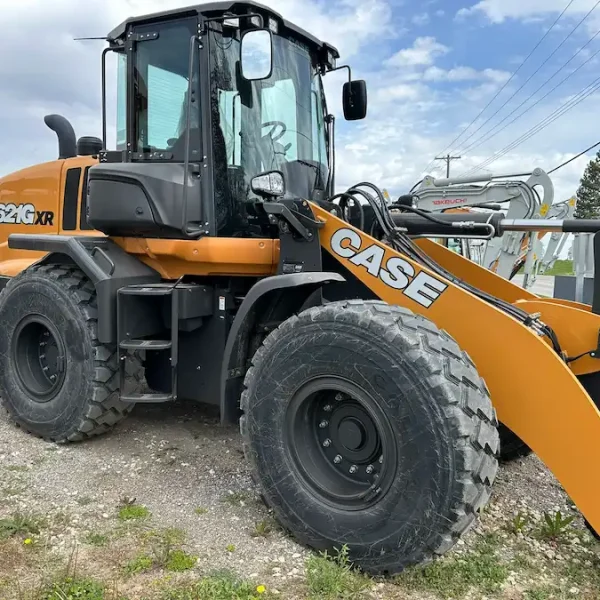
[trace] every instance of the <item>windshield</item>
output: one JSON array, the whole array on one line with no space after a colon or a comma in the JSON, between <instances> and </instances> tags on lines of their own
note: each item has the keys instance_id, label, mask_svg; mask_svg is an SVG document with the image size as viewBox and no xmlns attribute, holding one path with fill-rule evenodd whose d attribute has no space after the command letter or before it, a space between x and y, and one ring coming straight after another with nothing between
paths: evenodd
<instances>
[{"instance_id":1,"label":"windshield","mask_svg":"<svg viewBox=\"0 0 600 600\"><path fill-rule=\"evenodd\" d=\"M240 31L225 28L223 32L211 31L211 89L214 144L227 166L227 172L220 175L228 180L216 182L234 191L239 201L248 198L250 180L262 171L277 169L283 171L288 192L293 196L311 198L316 189L324 190L328 179L327 147L324 117L325 103L321 77L307 47L296 40L273 35L273 68L269 79L249 82L240 76ZM216 165L221 164L221 158L216 154Z\"/></svg>"}]
</instances>

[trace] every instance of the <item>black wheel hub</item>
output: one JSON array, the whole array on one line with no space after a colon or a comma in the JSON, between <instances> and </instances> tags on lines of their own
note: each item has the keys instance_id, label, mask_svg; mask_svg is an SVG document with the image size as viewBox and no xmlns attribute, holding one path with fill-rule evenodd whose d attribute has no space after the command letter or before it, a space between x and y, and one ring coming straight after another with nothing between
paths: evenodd
<instances>
[{"instance_id":1,"label":"black wheel hub","mask_svg":"<svg viewBox=\"0 0 600 600\"><path fill-rule=\"evenodd\" d=\"M62 337L55 326L44 317L40 315L31 315L22 320L17 326L13 339L12 350L17 377L23 387L34 401L42 403L51 400L56 394L62 385L65 374L65 347Z\"/></svg>"},{"instance_id":2,"label":"black wheel hub","mask_svg":"<svg viewBox=\"0 0 600 600\"><path fill-rule=\"evenodd\" d=\"M378 501L391 485L397 465L394 437L386 416L374 400L362 389L350 382L333 378L322 378L308 383L299 390L290 403L287 416L290 439L290 455L294 466L312 491L337 508L360 510Z\"/></svg>"}]
</instances>

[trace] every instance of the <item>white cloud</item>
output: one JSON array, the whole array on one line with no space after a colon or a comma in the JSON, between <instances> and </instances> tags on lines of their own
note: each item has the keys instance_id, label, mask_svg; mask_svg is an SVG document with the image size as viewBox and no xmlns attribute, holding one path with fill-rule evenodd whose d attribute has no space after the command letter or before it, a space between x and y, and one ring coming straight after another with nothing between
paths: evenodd
<instances>
[{"instance_id":1,"label":"white cloud","mask_svg":"<svg viewBox=\"0 0 600 600\"><path fill-rule=\"evenodd\" d=\"M441 9L440 9L435 12L435 16L439 17L443 17L445 15L445 11Z\"/></svg>"},{"instance_id":2,"label":"white cloud","mask_svg":"<svg viewBox=\"0 0 600 600\"><path fill-rule=\"evenodd\" d=\"M386 65L395 67L418 66L425 66L433 64L436 58L445 54L451 50L448 47L440 43L433 37L429 36L425 37L418 37L410 48L401 49L386 61Z\"/></svg>"},{"instance_id":3,"label":"white cloud","mask_svg":"<svg viewBox=\"0 0 600 600\"><path fill-rule=\"evenodd\" d=\"M565 0L482 0L469 7L461 8L457 13L457 17L464 18L479 14L483 15L493 23L501 23L507 19L529 20L562 12L566 5ZM596 0L579 0L570 7L566 14L570 16L585 14L596 5Z\"/></svg>"},{"instance_id":4,"label":"white cloud","mask_svg":"<svg viewBox=\"0 0 600 600\"><path fill-rule=\"evenodd\" d=\"M484 79L499 83L502 83L510 77L510 73L503 71L492 69L477 70L471 67L465 66L459 66L446 70L435 66L431 66L424 71L423 76L423 80L435 82L444 81L454 82Z\"/></svg>"},{"instance_id":5,"label":"white cloud","mask_svg":"<svg viewBox=\"0 0 600 600\"><path fill-rule=\"evenodd\" d=\"M430 17L428 13L424 12L424 13L417 14L412 17L411 21L414 25L418 26L422 26L427 25L430 21Z\"/></svg>"}]
</instances>

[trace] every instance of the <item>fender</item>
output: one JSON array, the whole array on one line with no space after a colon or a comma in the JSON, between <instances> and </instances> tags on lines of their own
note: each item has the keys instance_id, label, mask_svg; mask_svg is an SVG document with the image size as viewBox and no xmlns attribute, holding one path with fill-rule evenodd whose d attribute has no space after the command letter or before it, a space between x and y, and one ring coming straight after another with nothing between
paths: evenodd
<instances>
[{"instance_id":1,"label":"fender","mask_svg":"<svg viewBox=\"0 0 600 600\"><path fill-rule=\"evenodd\" d=\"M251 356L251 346L254 329L260 317L265 323L279 323L290 317L315 301L314 294L320 291L323 285L335 282L344 282L345 278L340 274L332 272L307 272L273 276L260 280L252 287L239 308L230 330L225 348L221 373L221 392L220 405L221 423L230 424L237 422L239 400L242 390L243 379L248 368L248 360Z\"/></svg>"},{"instance_id":2,"label":"fender","mask_svg":"<svg viewBox=\"0 0 600 600\"><path fill-rule=\"evenodd\" d=\"M89 278L96 288L98 307L98 340L104 344L116 344L117 304L117 289L130 285L152 283L157 283L161 279L159 273L125 251L108 238L103 236L72 236L48 234L11 234L8 239L8 248L47 252L48 254L34 264L46 264L58 262L71 262L79 267Z\"/></svg>"}]
</instances>

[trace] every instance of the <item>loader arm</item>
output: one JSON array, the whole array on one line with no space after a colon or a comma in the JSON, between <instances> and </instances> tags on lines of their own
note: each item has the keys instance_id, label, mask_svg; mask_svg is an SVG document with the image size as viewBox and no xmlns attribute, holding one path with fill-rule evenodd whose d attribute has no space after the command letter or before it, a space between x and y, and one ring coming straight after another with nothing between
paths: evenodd
<instances>
[{"instance_id":1,"label":"loader arm","mask_svg":"<svg viewBox=\"0 0 600 600\"><path fill-rule=\"evenodd\" d=\"M549 344L533 330L502 311L317 206L313 204L311 209L323 225L319 235L322 247L379 298L391 304L403 306L430 319L453 336L472 359L489 388L499 419L529 445L554 474L594 528L600 531L600 477L589 466L600 460L600 413L580 382ZM529 358L528 369L523 368L523 355Z\"/></svg>"}]
</instances>

